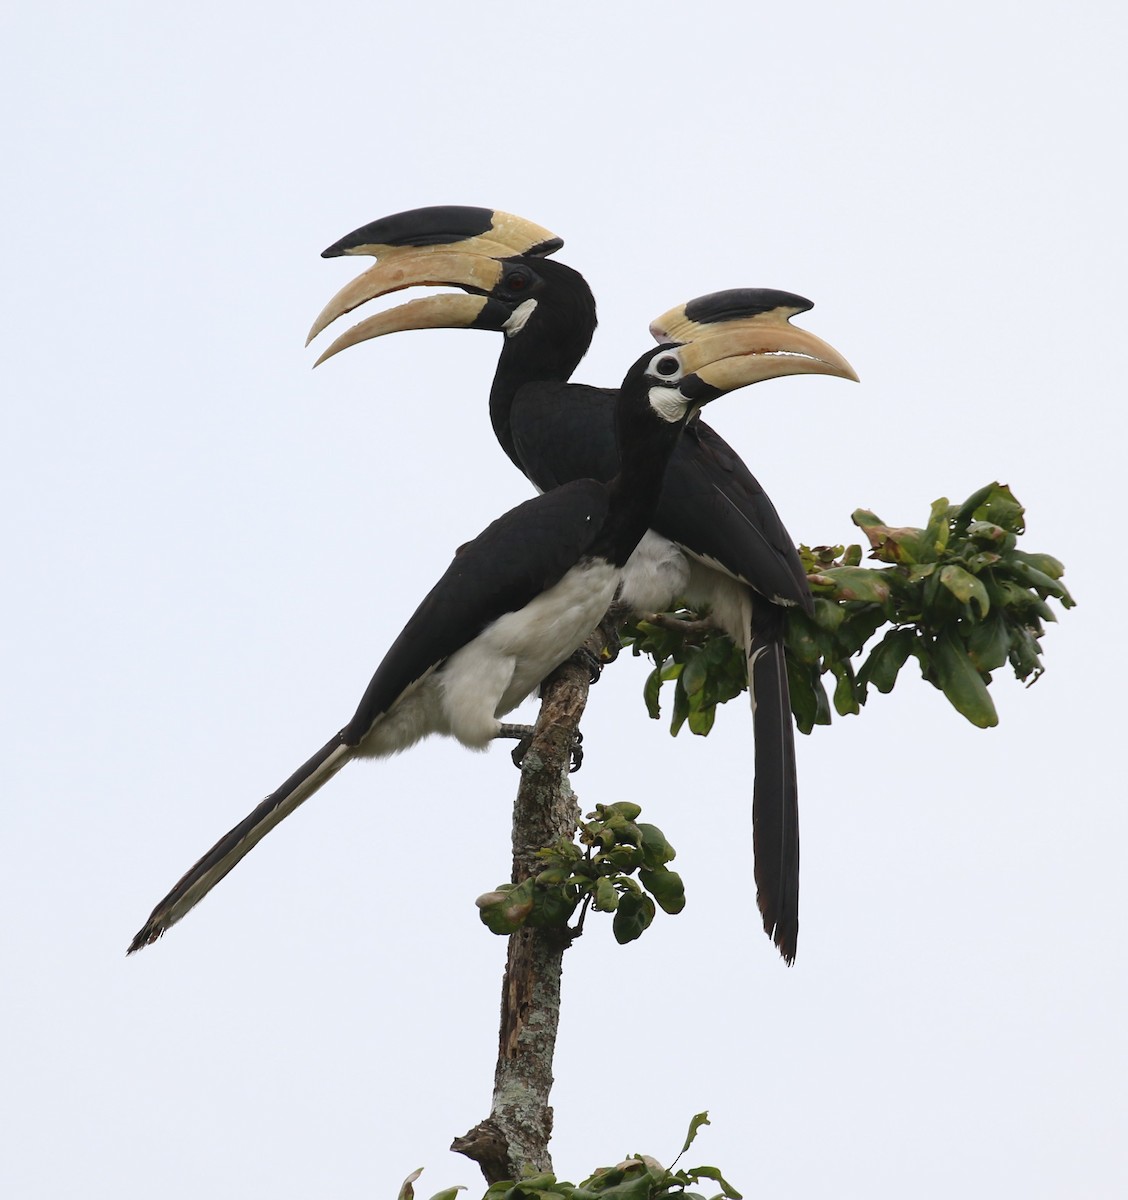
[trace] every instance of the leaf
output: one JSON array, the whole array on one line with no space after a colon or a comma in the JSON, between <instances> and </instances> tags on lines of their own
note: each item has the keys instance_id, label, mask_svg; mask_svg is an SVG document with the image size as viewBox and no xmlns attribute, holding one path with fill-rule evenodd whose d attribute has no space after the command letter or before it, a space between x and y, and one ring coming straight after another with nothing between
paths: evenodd
<instances>
[{"instance_id":1,"label":"leaf","mask_svg":"<svg viewBox=\"0 0 1128 1200\"><path fill-rule=\"evenodd\" d=\"M634 1173L608 1186L579 1190L573 1193L573 1198L585 1194L605 1200L647 1200L658 1181L644 1168L640 1173Z\"/></svg>"},{"instance_id":2,"label":"leaf","mask_svg":"<svg viewBox=\"0 0 1128 1200\"><path fill-rule=\"evenodd\" d=\"M836 685L834 691L834 703L836 711L842 716L856 714L860 711L860 706L854 690L854 673L848 661L840 660L831 664L831 670L836 679Z\"/></svg>"},{"instance_id":3,"label":"leaf","mask_svg":"<svg viewBox=\"0 0 1128 1200\"><path fill-rule=\"evenodd\" d=\"M988 673L997 669L1006 663L1010 644L1010 633L1005 619L1000 612L984 622L978 623L971 628L967 641L967 650L973 664L979 672Z\"/></svg>"},{"instance_id":4,"label":"leaf","mask_svg":"<svg viewBox=\"0 0 1128 1200\"><path fill-rule=\"evenodd\" d=\"M1028 590L1020 584L1010 579L1000 578L993 571L987 583L992 602L998 608L1014 609L1018 612L1022 612L1028 609L1033 598Z\"/></svg>"},{"instance_id":5,"label":"leaf","mask_svg":"<svg viewBox=\"0 0 1128 1200\"><path fill-rule=\"evenodd\" d=\"M455 1185L439 1192L433 1195L429 1200L453 1200L459 1191L468 1189L463 1185Z\"/></svg>"},{"instance_id":6,"label":"leaf","mask_svg":"<svg viewBox=\"0 0 1128 1200\"><path fill-rule=\"evenodd\" d=\"M518 1183L519 1187L524 1190L529 1190L537 1192L547 1189L552 1189L556 1182L556 1177L550 1173L544 1173L521 1179Z\"/></svg>"},{"instance_id":7,"label":"leaf","mask_svg":"<svg viewBox=\"0 0 1128 1200\"><path fill-rule=\"evenodd\" d=\"M671 716L670 729L671 734L676 736L689 714L690 709L688 698L680 683L675 687L674 696L673 711Z\"/></svg>"},{"instance_id":8,"label":"leaf","mask_svg":"<svg viewBox=\"0 0 1128 1200\"><path fill-rule=\"evenodd\" d=\"M1009 557L1023 562L1055 580L1060 579L1064 573L1064 566L1059 560L1047 554L1026 552L1015 549Z\"/></svg>"},{"instance_id":9,"label":"leaf","mask_svg":"<svg viewBox=\"0 0 1128 1200\"><path fill-rule=\"evenodd\" d=\"M998 716L984 680L971 661L962 643L951 629L944 629L932 648L931 659L939 685L951 704L974 725L982 729L998 725Z\"/></svg>"},{"instance_id":10,"label":"leaf","mask_svg":"<svg viewBox=\"0 0 1128 1200\"><path fill-rule=\"evenodd\" d=\"M708 667L712 670L722 668L736 655L743 670L743 651L739 650L727 635L719 632L709 635L702 649Z\"/></svg>"},{"instance_id":11,"label":"leaf","mask_svg":"<svg viewBox=\"0 0 1128 1200\"><path fill-rule=\"evenodd\" d=\"M569 895L561 885L546 887L537 887L534 892L533 905L524 923L533 928L560 928L566 926L579 902L578 897Z\"/></svg>"},{"instance_id":12,"label":"leaf","mask_svg":"<svg viewBox=\"0 0 1128 1200\"><path fill-rule=\"evenodd\" d=\"M845 608L834 600L823 597L815 597L814 602L814 620L819 627L829 633L835 632L842 623L846 616ZM864 575L874 575L873 571L865 570Z\"/></svg>"},{"instance_id":13,"label":"leaf","mask_svg":"<svg viewBox=\"0 0 1128 1200\"><path fill-rule=\"evenodd\" d=\"M1025 680L1032 674L1037 678L1042 672L1038 640L1028 627L1019 626L1012 629L1010 650L1008 656L1016 676L1021 680Z\"/></svg>"},{"instance_id":14,"label":"leaf","mask_svg":"<svg viewBox=\"0 0 1128 1200\"><path fill-rule=\"evenodd\" d=\"M968 567L972 572L977 574L985 568L993 565L1001 561L1001 556L993 551L982 551L966 558L966 562Z\"/></svg>"},{"instance_id":15,"label":"leaf","mask_svg":"<svg viewBox=\"0 0 1128 1200\"><path fill-rule=\"evenodd\" d=\"M997 482L993 482L979 489L968 498L951 517L951 524L957 532L963 532L977 510L986 503L988 498L994 490L1000 486Z\"/></svg>"},{"instance_id":16,"label":"leaf","mask_svg":"<svg viewBox=\"0 0 1128 1200\"><path fill-rule=\"evenodd\" d=\"M720 1184L722 1189L722 1195L731 1200L743 1200L743 1195L724 1179L718 1168L709 1166L700 1166L691 1169L687 1169L687 1173L694 1182L701 1178L710 1179Z\"/></svg>"},{"instance_id":17,"label":"leaf","mask_svg":"<svg viewBox=\"0 0 1128 1200\"><path fill-rule=\"evenodd\" d=\"M934 543L930 543L927 531L913 527L891 527L879 524L866 525L859 522L859 513L855 512L852 519L863 528L873 548L871 557L888 563L905 564L934 561L936 557ZM873 514L862 514L868 517Z\"/></svg>"},{"instance_id":18,"label":"leaf","mask_svg":"<svg viewBox=\"0 0 1128 1200\"><path fill-rule=\"evenodd\" d=\"M916 584L929 577L936 571L937 563L929 563L927 564L917 564L909 568L907 576L908 580L911 584Z\"/></svg>"},{"instance_id":19,"label":"leaf","mask_svg":"<svg viewBox=\"0 0 1128 1200\"><path fill-rule=\"evenodd\" d=\"M941 569L940 581L961 603L968 604L974 600L979 609L980 617L985 617L989 611L990 603L986 588L979 579L956 564L948 564Z\"/></svg>"},{"instance_id":20,"label":"leaf","mask_svg":"<svg viewBox=\"0 0 1128 1200\"><path fill-rule=\"evenodd\" d=\"M883 694L887 694L893 689L899 672L912 650L915 637L913 630L909 628L891 630L871 652L866 662L857 674L860 683L871 683Z\"/></svg>"},{"instance_id":21,"label":"leaf","mask_svg":"<svg viewBox=\"0 0 1128 1200\"><path fill-rule=\"evenodd\" d=\"M518 1186L515 1181L509 1180L502 1180L491 1185L486 1192L482 1200L500 1200L516 1187Z\"/></svg>"},{"instance_id":22,"label":"leaf","mask_svg":"<svg viewBox=\"0 0 1128 1200\"><path fill-rule=\"evenodd\" d=\"M651 824L640 822L636 825L640 832L642 839L641 847L643 851L645 864L651 871L676 858L676 851L659 828Z\"/></svg>"},{"instance_id":23,"label":"leaf","mask_svg":"<svg viewBox=\"0 0 1128 1200\"><path fill-rule=\"evenodd\" d=\"M654 897L658 904L667 914L675 915L685 908L685 892L683 883L679 874L663 867L656 870L641 868L638 873L639 881Z\"/></svg>"},{"instance_id":24,"label":"leaf","mask_svg":"<svg viewBox=\"0 0 1128 1200\"><path fill-rule=\"evenodd\" d=\"M715 705L710 705L696 709L691 708L688 718L688 723L691 733L700 736L707 736L713 727L716 711Z\"/></svg>"},{"instance_id":25,"label":"leaf","mask_svg":"<svg viewBox=\"0 0 1128 1200\"><path fill-rule=\"evenodd\" d=\"M932 503L929 520L925 533L925 541L927 556L932 559L940 558L947 546L950 534L949 515L951 506L947 498L943 496Z\"/></svg>"},{"instance_id":26,"label":"leaf","mask_svg":"<svg viewBox=\"0 0 1128 1200\"><path fill-rule=\"evenodd\" d=\"M521 928L533 908L535 884L533 878L528 878L518 886L506 885L494 892L480 896L476 902L482 922L495 934L508 935Z\"/></svg>"},{"instance_id":27,"label":"leaf","mask_svg":"<svg viewBox=\"0 0 1128 1200\"><path fill-rule=\"evenodd\" d=\"M620 895L615 889L609 877L604 876L597 879L593 891L593 904L597 911L611 912L616 911L621 901Z\"/></svg>"},{"instance_id":28,"label":"leaf","mask_svg":"<svg viewBox=\"0 0 1128 1200\"><path fill-rule=\"evenodd\" d=\"M415 1170L405 1178L398 1194L397 1200L413 1200L414 1192L412 1184L422 1175L423 1167Z\"/></svg>"},{"instance_id":29,"label":"leaf","mask_svg":"<svg viewBox=\"0 0 1128 1200\"><path fill-rule=\"evenodd\" d=\"M643 690L643 697L649 716L653 719L658 719L660 715L660 703L659 698L661 686L663 681L660 667L655 667L647 677Z\"/></svg>"},{"instance_id":30,"label":"leaf","mask_svg":"<svg viewBox=\"0 0 1128 1200\"><path fill-rule=\"evenodd\" d=\"M821 655L817 635L818 631L812 620L796 609L789 612L786 633L786 644L793 657L801 663L817 663Z\"/></svg>"},{"instance_id":31,"label":"leaf","mask_svg":"<svg viewBox=\"0 0 1128 1200\"><path fill-rule=\"evenodd\" d=\"M638 938L652 922L656 911L654 903L649 896L626 893L621 898L613 920L613 931L616 941L621 944L625 944Z\"/></svg>"},{"instance_id":32,"label":"leaf","mask_svg":"<svg viewBox=\"0 0 1128 1200\"><path fill-rule=\"evenodd\" d=\"M977 520L986 520L994 523L1014 534L1021 534L1025 531L1024 516L1024 506L1015 498L1008 485L995 484L982 504L977 507L974 514Z\"/></svg>"},{"instance_id":33,"label":"leaf","mask_svg":"<svg viewBox=\"0 0 1128 1200\"><path fill-rule=\"evenodd\" d=\"M600 857L602 861L608 862L621 872L628 872L642 865L644 861L644 856L641 850L634 846L620 843Z\"/></svg>"},{"instance_id":34,"label":"leaf","mask_svg":"<svg viewBox=\"0 0 1128 1200\"><path fill-rule=\"evenodd\" d=\"M803 734L809 734L813 729L819 710L816 695L816 689L821 690L817 669L798 662L789 654L786 660L787 674L792 712L798 728Z\"/></svg>"},{"instance_id":35,"label":"leaf","mask_svg":"<svg viewBox=\"0 0 1128 1200\"><path fill-rule=\"evenodd\" d=\"M685 1142L675 1161L675 1163L690 1147L695 1139L700 1128L704 1125L710 1124L707 1110L695 1115L691 1120Z\"/></svg>"},{"instance_id":36,"label":"leaf","mask_svg":"<svg viewBox=\"0 0 1128 1200\"><path fill-rule=\"evenodd\" d=\"M1003 527L992 522L981 520L975 520L968 526L968 535L974 540L987 543L992 549L1004 553L1008 553L1014 549L1016 542L1016 535Z\"/></svg>"},{"instance_id":37,"label":"leaf","mask_svg":"<svg viewBox=\"0 0 1128 1200\"><path fill-rule=\"evenodd\" d=\"M685 664L680 677L681 684L684 688L687 695L692 696L702 690L708 674L708 666L700 650L695 647L687 647Z\"/></svg>"},{"instance_id":38,"label":"leaf","mask_svg":"<svg viewBox=\"0 0 1128 1200\"><path fill-rule=\"evenodd\" d=\"M868 605L858 609L844 622L839 631L837 640L839 656L849 657L860 651L863 646L877 629L886 622L887 618L880 608Z\"/></svg>"},{"instance_id":39,"label":"leaf","mask_svg":"<svg viewBox=\"0 0 1128 1200\"><path fill-rule=\"evenodd\" d=\"M1052 577L1015 555L1011 555L1003 566L1024 583L1033 588L1042 596L1048 595L1059 599L1065 607L1073 607L1075 603L1065 586Z\"/></svg>"}]
</instances>

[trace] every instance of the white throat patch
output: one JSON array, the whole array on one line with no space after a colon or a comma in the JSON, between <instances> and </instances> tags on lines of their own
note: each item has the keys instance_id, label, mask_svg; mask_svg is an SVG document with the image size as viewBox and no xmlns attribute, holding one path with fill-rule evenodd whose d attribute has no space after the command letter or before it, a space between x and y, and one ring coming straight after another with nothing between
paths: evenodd
<instances>
[{"instance_id":1,"label":"white throat patch","mask_svg":"<svg viewBox=\"0 0 1128 1200\"><path fill-rule=\"evenodd\" d=\"M505 332L506 337L514 336L522 330L537 306L537 299L531 298L518 305L509 319L501 326Z\"/></svg>"},{"instance_id":2,"label":"white throat patch","mask_svg":"<svg viewBox=\"0 0 1128 1200\"><path fill-rule=\"evenodd\" d=\"M682 420L687 410L688 402L678 389L670 387L654 386L649 390L648 397L651 407L661 419L669 423L676 423Z\"/></svg>"}]
</instances>

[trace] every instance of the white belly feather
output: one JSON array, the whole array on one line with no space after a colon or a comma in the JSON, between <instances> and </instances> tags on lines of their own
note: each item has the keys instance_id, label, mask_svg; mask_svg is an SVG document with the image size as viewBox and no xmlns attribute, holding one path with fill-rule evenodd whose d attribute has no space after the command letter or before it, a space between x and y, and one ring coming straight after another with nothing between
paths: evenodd
<instances>
[{"instance_id":1,"label":"white belly feather","mask_svg":"<svg viewBox=\"0 0 1128 1200\"><path fill-rule=\"evenodd\" d=\"M612 602L621 575L618 569L600 559L577 564L558 583L518 611L499 617L474 640L451 656L436 674L442 709L451 734L468 746L483 747L496 735L499 717L509 712L534 690L550 671L566 659L598 624Z\"/></svg>"},{"instance_id":2,"label":"white belly feather","mask_svg":"<svg viewBox=\"0 0 1128 1200\"><path fill-rule=\"evenodd\" d=\"M682 550L669 540L649 529L644 535L624 568L620 600L636 615L668 611L674 601L684 595L690 576L689 562Z\"/></svg>"},{"instance_id":3,"label":"white belly feather","mask_svg":"<svg viewBox=\"0 0 1128 1200\"><path fill-rule=\"evenodd\" d=\"M747 586L735 578L714 560L691 554L652 530L648 530L624 568L620 599L636 615L668 611L676 601L686 601L691 607L708 609L714 621L738 644L747 645L750 616L750 603Z\"/></svg>"}]
</instances>

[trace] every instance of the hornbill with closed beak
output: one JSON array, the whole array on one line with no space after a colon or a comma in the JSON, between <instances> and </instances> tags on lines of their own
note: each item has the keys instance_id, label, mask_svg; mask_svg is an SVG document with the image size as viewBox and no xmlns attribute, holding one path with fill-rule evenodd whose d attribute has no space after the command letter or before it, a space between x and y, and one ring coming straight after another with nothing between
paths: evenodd
<instances>
[{"instance_id":1,"label":"hornbill with closed beak","mask_svg":"<svg viewBox=\"0 0 1128 1200\"><path fill-rule=\"evenodd\" d=\"M563 246L560 238L523 218L484 208L445 206L406 211L363 226L328 248L322 256L372 255L378 263L334 295L314 324L309 341L344 313L377 296L419 285L455 286L467 293L426 296L368 318L341 335L318 359L318 363L352 345L391 332L414 328L463 327L498 331L506 335L489 397L493 430L506 453L541 492L578 478L611 479L618 469L614 390L567 382L590 344L596 324L595 299L580 273L546 256ZM650 527L625 570L619 602L637 615L666 611L680 600L702 609L745 651L755 739L753 827L757 897L765 929L789 963L795 957L798 929L799 838L795 748L783 643L784 607L795 606L811 613L812 601L799 556L770 499L734 450L702 420L693 418L675 447ZM688 342L735 317L753 316L783 332L790 317L811 307L802 297L766 289L748 289L705 296L667 312L650 326L657 341Z\"/></svg>"},{"instance_id":2,"label":"hornbill with closed beak","mask_svg":"<svg viewBox=\"0 0 1128 1200\"><path fill-rule=\"evenodd\" d=\"M449 568L417 609L377 669L351 720L276 790L209 850L159 903L130 946L130 953L156 940L207 894L267 833L354 757L382 757L406 748L433 732L450 735L478 750L506 732L499 720L537 687L546 675L574 652L604 617L621 582L623 568L648 526L669 457L686 422L705 402L753 382L805 370L847 376L851 370L838 353L806 331L754 318L726 322L694 342L651 349L631 367L618 393L615 414L622 453L620 469L608 483L588 479L576 480L517 506L457 551Z\"/></svg>"}]
</instances>

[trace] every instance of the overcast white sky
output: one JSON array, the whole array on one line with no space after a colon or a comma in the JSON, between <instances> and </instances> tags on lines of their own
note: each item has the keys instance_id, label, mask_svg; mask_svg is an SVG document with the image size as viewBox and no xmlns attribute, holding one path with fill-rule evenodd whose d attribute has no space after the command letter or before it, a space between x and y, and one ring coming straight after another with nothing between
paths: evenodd
<instances>
[{"instance_id":1,"label":"overcast white sky","mask_svg":"<svg viewBox=\"0 0 1128 1200\"><path fill-rule=\"evenodd\" d=\"M1125 1186L1123 671L1124 18L1115 4L426 4L61 4L37 0L0 16L4 149L3 230L6 792L3 807L0 1193L23 1198L388 1197L421 1164L420 1195L478 1176L446 1147L488 1111L503 944L478 924L473 898L506 877L513 771L506 754L428 743L398 761L351 767L274 834L166 940L127 962L123 949L158 897L204 849L346 720L381 654L458 545L530 491L493 442L485 410L497 338L449 331L386 338L311 372L307 325L356 265L317 257L346 230L390 212L434 202L500 206L551 227L597 291L603 324L578 378L612 385L648 343L647 322L678 301L725 286L780 286L818 302L804 323L852 359L863 385L816 377L778 381L719 402L709 416L758 472L797 540L850 540L855 506L906 524L998 477L1028 505L1028 548L1058 554L1080 604L1046 638L1048 674L1031 690L998 676L999 729L975 731L911 673L861 715L802 740L803 904L799 962L788 972L755 926L748 845L751 751L745 706L732 705L708 740L669 736L642 712L640 663L610 670L588 709L581 801L640 800L678 847L690 907L623 950L597 925L569 956L556 1091L556 1166L569 1179L634 1150L672 1159L694 1111L713 1113L690 1158L718 1164L751 1197L1114 1196Z\"/></svg>"}]
</instances>

